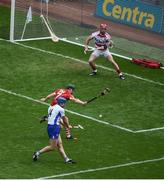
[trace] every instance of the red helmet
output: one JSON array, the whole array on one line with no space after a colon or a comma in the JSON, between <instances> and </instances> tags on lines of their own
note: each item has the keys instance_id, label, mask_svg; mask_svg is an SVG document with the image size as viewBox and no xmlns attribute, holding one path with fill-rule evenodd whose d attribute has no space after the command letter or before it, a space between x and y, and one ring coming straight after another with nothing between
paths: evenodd
<instances>
[{"instance_id":1,"label":"red helmet","mask_svg":"<svg viewBox=\"0 0 164 180\"><path fill-rule=\"evenodd\" d=\"M103 23L101 23L100 26L100 28L105 29L107 29L107 24Z\"/></svg>"}]
</instances>

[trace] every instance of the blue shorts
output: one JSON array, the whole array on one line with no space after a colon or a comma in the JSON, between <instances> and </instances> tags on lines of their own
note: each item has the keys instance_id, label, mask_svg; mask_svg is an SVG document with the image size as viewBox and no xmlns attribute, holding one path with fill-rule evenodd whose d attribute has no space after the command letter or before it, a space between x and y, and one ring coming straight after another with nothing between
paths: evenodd
<instances>
[{"instance_id":1,"label":"blue shorts","mask_svg":"<svg viewBox=\"0 0 164 180\"><path fill-rule=\"evenodd\" d=\"M60 129L61 129L60 125L48 125L47 130L49 138L50 139L58 139L60 133Z\"/></svg>"}]
</instances>

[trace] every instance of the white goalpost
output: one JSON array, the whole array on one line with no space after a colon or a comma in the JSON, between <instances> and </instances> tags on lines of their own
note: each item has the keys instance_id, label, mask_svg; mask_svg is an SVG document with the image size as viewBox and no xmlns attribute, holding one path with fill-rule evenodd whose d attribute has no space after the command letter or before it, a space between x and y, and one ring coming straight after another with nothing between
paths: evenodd
<instances>
[{"instance_id":1,"label":"white goalpost","mask_svg":"<svg viewBox=\"0 0 164 180\"><path fill-rule=\"evenodd\" d=\"M11 0L11 10L10 23L10 41L12 41L13 43L14 39L14 23L15 9L15 0Z\"/></svg>"},{"instance_id":2,"label":"white goalpost","mask_svg":"<svg viewBox=\"0 0 164 180\"><path fill-rule=\"evenodd\" d=\"M26 1L18 0L11 0L11 8L10 29L10 41L22 41L27 40L46 39L51 38L53 42L57 42L60 40L59 39L56 35L49 19L49 0L24 0Z\"/></svg>"},{"instance_id":3,"label":"white goalpost","mask_svg":"<svg viewBox=\"0 0 164 180\"><path fill-rule=\"evenodd\" d=\"M75 10L76 14L70 10L72 9L76 9L70 6L74 1L68 1L59 0L61 1L51 0L11 0L11 7L10 30L10 41L24 41L46 39L50 39L55 42L58 42L60 36L60 40L67 41L78 44L83 44L85 37L94 30L88 27L86 27L81 24L81 18L82 14L80 10ZM76 21L74 18L75 16L77 19ZM68 14L70 11L70 15ZM64 4L67 3L67 5ZM67 10L67 12L64 11Z\"/></svg>"},{"instance_id":4,"label":"white goalpost","mask_svg":"<svg viewBox=\"0 0 164 180\"><path fill-rule=\"evenodd\" d=\"M59 41L59 39L55 34L51 25L47 17L45 20L45 17L42 15L39 16L43 19L43 20L51 36L52 40L52 41L57 42Z\"/></svg>"}]
</instances>

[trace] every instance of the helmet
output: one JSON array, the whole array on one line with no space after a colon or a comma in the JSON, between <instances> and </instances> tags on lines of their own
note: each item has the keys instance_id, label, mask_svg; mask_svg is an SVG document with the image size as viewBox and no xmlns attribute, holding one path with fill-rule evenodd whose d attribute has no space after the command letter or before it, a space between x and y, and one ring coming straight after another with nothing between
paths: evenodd
<instances>
[{"instance_id":1,"label":"helmet","mask_svg":"<svg viewBox=\"0 0 164 180\"><path fill-rule=\"evenodd\" d=\"M65 104L67 101L65 98L61 97L60 96L57 100L57 102L60 106L60 104Z\"/></svg>"},{"instance_id":2,"label":"helmet","mask_svg":"<svg viewBox=\"0 0 164 180\"><path fill-rule=\"evenodd\" d=\"M100 26L100 28L105 29L107 29L107 24L103 23L101 23Z\"/></svg>"},{"instance_id":3,"label":"helmet","mask_svg":"<svg viewBox=\"0 0 164 180\"><path fill-rule=\"evenodd\" d=\"M65 87L68 89L76 90L75 89L75 85L71 84L69 84Z\"/></svg>"}]
</instances>

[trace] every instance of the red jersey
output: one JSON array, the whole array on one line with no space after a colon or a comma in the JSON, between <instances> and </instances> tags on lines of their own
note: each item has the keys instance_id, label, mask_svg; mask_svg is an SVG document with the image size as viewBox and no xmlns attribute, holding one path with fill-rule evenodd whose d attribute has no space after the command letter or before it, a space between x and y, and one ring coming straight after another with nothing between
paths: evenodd
<instances>
[{"instance_id":1,"label":"red jersey","mask_svg":"<svg viewBox=\"0 0 164 180\"><path fill-rule=\"evenodd\" d=\"M53 92L54 96L53 99L51 103L51 106L55 105L56 103L57 105L57 99L60 97L62 97L68 100L72 98L74 98L74 97L71 92L71 90L67 89L59 89L55 91L54 90L54 94Z\"/></svg>"}]
</instances>

